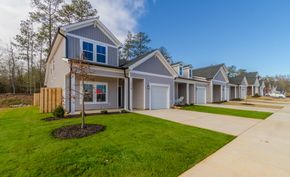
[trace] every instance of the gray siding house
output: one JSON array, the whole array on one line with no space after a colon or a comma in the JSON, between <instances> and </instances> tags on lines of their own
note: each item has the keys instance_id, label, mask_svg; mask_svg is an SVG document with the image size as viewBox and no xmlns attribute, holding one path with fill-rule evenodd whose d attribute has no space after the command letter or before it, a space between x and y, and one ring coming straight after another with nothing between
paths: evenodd
<instances>
[{"instance_id":1,"label":"gray siding house","mask_svg":"<svg viewBox=\"0 0 290 177\"><path fill-rule=\"evenodd\" d=\"M229 77L229 82L228 86L229 90L229 98L230 100L237 99L246 99L247 95L247 90L248 84L247 80L245 76L237 76L233 77Z\"/></svg>"},{"instance_id":2,"label":"gray siding house","mask_svg":"<svg viewBox=\"0 0 290 177\"><path fill-rule=\"evenodd\" d=\"M209 85L207 88L207 101L208 103L224 101L228 101L229 99L228 94L229 90L228 89L228 85L229 81L227 76L228 72L228 71L224 64L217 64L219 65L214 65L206 67L194 69L192 71L192 75L195 76L206 78L207 81L209 81Z\"/></svg>"},{"instance_id":3,"label":"gray siding house","mask_svg":"<svg viewBox=\"0 0 290 177\"><path fill-rule=\"evenodd\" d=\"M120 61L118 55L121 44L117 38L101 23L99 19L95 18L81 22L60 27L53 42L53 46L47 60L47 67L45 79L45 85L48 87L58 87L63 88L63 104L66 110L71 113L81 110L81 98L85 99L85 107L87 110L108 109L116 109L120 108L125 109L158 109L169 108L174 105L174 82L177 74L160 52L156 50L134 59L127 62ZM81 58L82 64L87 66L87 75L83 88L81 82L81 76L79 62Z\"/></svg>"}]
</instances>

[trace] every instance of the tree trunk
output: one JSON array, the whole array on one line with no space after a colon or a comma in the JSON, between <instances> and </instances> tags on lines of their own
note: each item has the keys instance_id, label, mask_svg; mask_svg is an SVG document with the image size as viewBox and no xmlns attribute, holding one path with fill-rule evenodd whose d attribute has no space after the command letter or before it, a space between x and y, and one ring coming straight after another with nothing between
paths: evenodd
<instances>
[{"instance_id":1,"label":"tree trunk","mask_svg":"<svg viewBox=\"0 0 290 177\"><path fill-rule=\"evenodd\" d=\"M85 128L85 111L84 96L84 80L82 77L82 91L83 89L82 96L82 122L81 127L82 129Z\"/></svg>"}]
</instances>

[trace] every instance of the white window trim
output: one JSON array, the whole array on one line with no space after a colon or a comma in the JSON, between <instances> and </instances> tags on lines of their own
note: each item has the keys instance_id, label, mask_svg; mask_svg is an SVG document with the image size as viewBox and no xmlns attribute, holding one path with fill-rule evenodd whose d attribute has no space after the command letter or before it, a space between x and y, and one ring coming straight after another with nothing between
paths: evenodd
<instances>
[{"instance_id":1,"label":"white window trim","mask_svg":"<svg viewBox=\"0 0 290 177\"><path fill-rule=\"evenodd\" d=\"M80 38L80 54L84 53L83 52L83 42L85 42L93 44L93 61L91 62L95 62L101 64L108 64L108 45L107 45L103 43L101 43L97 41L86 39L84 39ZM105 47L106 51L105 59L105 63L101 62L97 62L97 45Z\"/></svg>"},{"instance_id":2,"label":"white window trim","mask_svg":"<svg viewBox=\"0 0 290 177\"><path fill-rule=\"evenodd\" d=\"M85 81L84 84L92 84L93 86L93 101L91 102L85 102L85 104L108 104L108 96L109 94L108 89L109 91L108 87L108 83L104 82L97 82L89 81ZM106 101L104 102L97 102L96 97L97 95L95 89L96 91L96 85L99 85L97 84L101 85L105 85L106 87ZM83 95L83 90L82 83L80 80L80 91ZM80 100L80 105L82 102L80 98Z\"/></svg>"}]
</instances>

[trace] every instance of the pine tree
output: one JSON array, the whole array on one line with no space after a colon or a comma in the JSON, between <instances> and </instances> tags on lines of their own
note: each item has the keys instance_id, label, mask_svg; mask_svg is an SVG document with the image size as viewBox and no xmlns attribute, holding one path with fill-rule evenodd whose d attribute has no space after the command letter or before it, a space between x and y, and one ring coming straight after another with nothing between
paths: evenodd
<instances>
[{"instance_id":1,"label":"pine tree","mask_svg":"<svg viewBox=\"0 0 290 177\"><path fill-rule=\"evenodd\" d=\"M142 55L150 51L151 50L149 46L147 45L149 44L151 40L147 34L143 32L140 32L136 34L133 37L132 45L133 47L133 57L137 57Z\"/></svg>"},{"instance_id":2,"label":"pine tree","mask_svg":"<svg viewBox=\"0 0 290 177\"><path fill-rule=\"evenodd\" d=\"M131 32L129 30L127 36L127 37L124 44L124 47L122 48L121 59L128 60L130 60L132 58L133 54L133 46L132 41L133 43L133 37Z\"/></svg>"},{"instance_id":3,"label":"pine tree","mask_svg":"<svg viewBox=\"0 0 290 177\"><path fill-rule=\"evenodd\" d=\"M172 58L169 53L167 49L166 48L162 46L163 47L161 47L158 49L167 61L168 63L172 63Z\"/></svg>"},{"instance_id":4,"label":"pine tree","mask_svg":"<svg viewBox=\"0 0 290 177\"><path fill-rule=\"evenodd\" d=\"M61 5L63 2L63 0L32 0L32 6L35 10L32 12L30 12L30 17L32 20L41 24L41 29L43 33L47 39L47 45L50 50L52 43L52 41L53 37L56 32L57 27L59 23L58 24L59 17L59 13Z\"/></svg>"},{"instance_id":5,"label":"pine tree","mask_svg":"<svg viewBox=\"0 0 290 177\"><path fill-rule=\"evenodd\" d=\"M97 14L97 10L92 7L91 3L87 0L72 0L71 4L67 4L63 5L61 10L59 12L60 19L62 23L66 24L70 24L70 23L82 21L87 19L91 17L95 17Z\"/></svg>"}]
</instances>

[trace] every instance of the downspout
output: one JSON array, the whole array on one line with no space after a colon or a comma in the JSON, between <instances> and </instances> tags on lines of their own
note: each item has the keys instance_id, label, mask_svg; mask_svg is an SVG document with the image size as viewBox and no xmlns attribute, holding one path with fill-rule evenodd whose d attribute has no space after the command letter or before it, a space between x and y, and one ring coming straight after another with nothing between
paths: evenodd
<instances>
[{"instance_id":1,"label":"downspout","mask_svg":"<svg viewBox=\"0 0 290 177\"><path fill-rule=\"evenodd\" d=\"M68 111L70 114L71 110L71 84L72 68L72 62L70 62L70 66L69 79L69 109ZM65 38L65 58L68 58L68 41L67 36L66 36L62 33L61 32L59 27L58 30L58 34L59 34L63 37Z\"/></svg>"}]
</instances>

